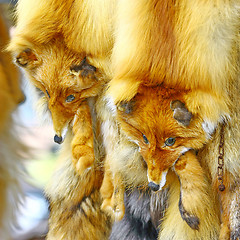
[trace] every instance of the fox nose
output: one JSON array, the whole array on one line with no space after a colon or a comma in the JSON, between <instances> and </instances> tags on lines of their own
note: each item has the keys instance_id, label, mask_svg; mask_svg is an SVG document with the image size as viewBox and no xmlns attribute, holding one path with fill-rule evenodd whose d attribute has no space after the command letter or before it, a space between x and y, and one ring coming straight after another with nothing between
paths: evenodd
<instances>
[{"instance_id":1,"label":"fox nose","mask_svg":"<svg viewBox=\"0 0 240 240\"><path fill-rule=\"evenodd\" d=\"M63 139L60 135L60 137L57 135L55 135L54 138L54 142L59 143L57 144L61 144Z\"/></svg>"},{"instance_id":2,"label":"fox nose","mask_svg":"<svg viewBox=\"0 0 240 240\"><path fill-rule=\"evenodd\" d=\"M160 189L160 185L156 184L153 182L149 182L148 186L150 187L152 191L158 191Z\"/></svg>"}]
</instances>

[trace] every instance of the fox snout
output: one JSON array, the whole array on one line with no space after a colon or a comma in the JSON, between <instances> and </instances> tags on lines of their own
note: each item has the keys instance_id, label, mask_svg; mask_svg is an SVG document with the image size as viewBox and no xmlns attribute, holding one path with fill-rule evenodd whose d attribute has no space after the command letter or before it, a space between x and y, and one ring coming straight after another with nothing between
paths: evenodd
<instances>
[{"instance_id":1,"label":"fox snout","mask_svg":"<svg viewBox=\"0 0 240 240\"><path fill-rule=\"evenodd\" d=\"M61 144L63 141L63 140L62 136L58 136L57 133L54 137L54 142L59 143L57 144Z\"/></svg>"},{"instance_id":2,"label":"fox snout","mask_svg":"<svg viewBox=\"0 0 240 240\"><path fill-rule=\"evenodd\" d=\"M153 191L158 191L160 189L160 185L153 182L149 182L148 187L149 185L149 188Z\"/></svg>"},{"instance_id":3,"label":"fox snout","mask_svg":"<svg viewBox=\"0 0 240 240\"><path fill-rule=\"evenodd\" d=\"M65 134L66 134L71 117L70 115L66 115L66 113L63 108L62 110L59 106L59 104L55 104L54 106L50 105L49 109L50 109L52 117L53 127L55 131L54 142L58 143L59 144L63 143Z\"/></svg>"},{"instance_id":4,"label":"fox snout","mask_svg":"<svg viewBox=\"0 0 240 240\"><path fill-rule=\"evenodd\" d=\"M154 171L152 172L153 171L148 171L148 179L149 183L148 185L151 190L156 192L157 191L162 190L162 189L166 183L166 178L168 170L166 170L158 174L159 178L153 177L154 175L153 176Z\"/></svg>"}]
</instances>

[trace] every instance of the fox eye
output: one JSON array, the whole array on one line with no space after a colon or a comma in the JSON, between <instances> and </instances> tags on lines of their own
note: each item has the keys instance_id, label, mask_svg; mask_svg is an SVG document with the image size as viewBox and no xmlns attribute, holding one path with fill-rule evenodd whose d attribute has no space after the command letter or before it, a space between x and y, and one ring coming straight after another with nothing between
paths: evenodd
<instances>
[{"instance_id":1,"label":"fox eye","mask_svg":"<svg viewBox=\"0 0 240 240\"><path fill-rule=\"evenodd\" d=\"M35 88L36 92L39 98L43 97L44 96L45 96L44 92L42 92L42 90L36 87Z\"/></svg>"},{"instance_id":2,"label":"fox eye","mask_svg":"<svg viewBox=\"0 0 240 240\"><path fill-rule=\"evenodd\" d=\"M71 102L75 99L74 95L71 95L67 96L67 97L65 101L67 102Z\"/></svg>"},{"instance_id":3,"label":"fox eye","mask_svg":"<svg viewBox=\"0 0 240 240\"><path fill-rule=\"evenodd\" d=\"M143 139L146 144L149 144L149 142L146 136L143 134Z\"/></svg>"},{"instance_id":4,"label":"fox eye","mask_svg":"<svg viewBox=\"0 0 240 240\"><path fill-rule=\"evenodd\" d=\"M50 95L48 91L46 89L46 93L49 98L50 98Z\"/></svg>"},{"instance_id":5,"label":"fox eye","mask_svg":"<svg viewBox=\"0 0 240 240\"><path fill-rule=\"evenodd\" d=\"M167 139L166 138L165 145L168 146L173 146L176 140L175 138L171 137Z\"/></svg>"}]
</instances>

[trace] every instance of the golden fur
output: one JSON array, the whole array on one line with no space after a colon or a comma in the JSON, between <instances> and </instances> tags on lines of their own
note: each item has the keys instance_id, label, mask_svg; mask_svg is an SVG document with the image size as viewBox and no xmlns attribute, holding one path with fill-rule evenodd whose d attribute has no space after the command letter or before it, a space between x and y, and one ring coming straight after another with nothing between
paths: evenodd
<instances>
[{"instance_id":1,"label":"golden fur","mask_svg":"<svg viewBox=\"0 0 240 240\"><path fill-rule=\"evenodd\" d=\"M195 153L188 149L201 149L208 140L209 136L202 126L204 123L200 110L195 114L190 114L187 110L190 99L192 95L190 91L181 91L158 86L154 87L140 87L136 96L129 102L121 103L115 111L117 121L115 126L106 123L109 130L103 129L105 140L107 155L105 166L105 175L101 190L104 201L101 207L109 213L113 212L116 219L121 219L124 214L123 194L125 188L141 187L146 189L147 185L153 183L159 187L155 190L161 190L165 185L170 187L169 208L166 209L166 214L160 227L160 238L164 235L163 239L217 239L220 225L219 218L213 195L210 190L210 184L203 169L198 161ZM171 223L173 227L169 227L169 222L173 221L175 216L179 216L177 223L177 227ZM175 138L174 145L167 145L168 138ZM183 101L187 105L173 106ZM112 147L108 146L112 143Z\"/></svg>"},{"instance_id":2,"label":"golden fur","mask_svg":"<svg viewBox=\"0 0 240 240\"><path fill-rule=\"evenodd\" d=\"M104 199L102 207L116 211L115 217L121 218L124 210L122 189L139 187L146 189L149 181L159 185L164 185L165 181L161 173L168 171L166 184L170 189L169 206L160 228L159 239L217 239L219 234L219 220L215 202L210 190L210 185L204 171L197 160L199 158L206 169L210 169L209 177L215 183L217 167L212 162L217 156L216 151L207 151L213 141L215 149L218 145L218 127L225 120L229 120L225 135L232 132L231 126L238 127L238 122L230 122L230 116L238 111L234 108L231 94L238 70L237 57L239 22L239 0L198 0L194 1L188 0L166 1L160 0L144 1L77 0L58 1L60 0L42 1L20 0L17 11L18 21L15 35L8 48L16 57L23 53L28 53L28 49L41 49L56 39L62 39L67 49L82 55L81 60L85 57L90 64L98 69L99 73L104 74L104 83L110 79L113 71L113 79L109 84L108 93L97 99L97 113L100 120L106 151L105 174L101 191ZM228 188L221 198L223 209L223 227L220 233L220 239L229 239L229 235L238 236L237 228L234 220L237 216L233 211L238 200L236 194L231 202L230 188L238 179L238 174L233 175L230 163L227 167L231 176L226 173L225 179L229 181ZM74 222L63 220L57 228L58 220L65 213L56 211L56 218L51 215L51 229L57 229L62 225L64 230L57 237L63 237ZM176 146L161 148L172 133L177 135ZM199 231L194 229L186 219L192 215L200 220ZM146 147L139 129L153 146L153 148ZM53 192L52 197L52 209L60 203ZM195 186L198 190L195 201L191 201ZM140 106L133 110L127 106L133 102ZM198 157L193 151L182 154L192 148L199 151ZM231 158L240 152L228 150ZM194 181L189 181L190 173L194 173ZM113 45L112 66L109 61ZM164 161L160 163L158 156L164 156ZM189 186L191 191L179 188ZM179 197L183 205L178 208ZM72 201L67 198L66 206ZM77 177L72 177L70 181L75 181ZM115 40L112 37L113 27ZM229 139L229 147L233 143ZM238 157L234 165L238 165ZM74 188L71 184L69 192ZM59 64L56 69L62 69ZM163 120L164 125L158 124ZM117 103L117 109L113 103ZM74 238L78 238L77 232Z\"/></svg>"},{"instance_id":3,"label":"golden fur","mask_svg":"<svg viewBox=\"0 0 240 240\"><path fill-rule=\"evenodd\" d=\"M46 189L46 195L50 202L49 232L47 236L47 240L57 239L61 240L70 239L107 240L111 229L111 220L100 208L102 202L99 190L103 177L103 173L100 166L101 156L100 152L96 154L96 160L93 166L90 170L86 171L80 175L76 173L71 161L71 156L70 145L72 136L67 136L62 149L59 160L60 162L51 179Z\"/></svg>"},{"instance_id":4,"label":"golden fur","mask_svg":"<svg viewBox=\"0 0 240 240\"><path fill-rule=\"evenodd\" d=\"M239 235L239 222L236 217L240 215L239 200L238 196L240 187L239 184L239 177L240 168L239 170L240 153L238 145L240 138L240 114L238 104L240 100L239 94L240 88L240 80L239 75L235 82L229 86L229 90L231 102L231 109L230 120L225 124L224 129L224 155L223 178L223 183L226 188L223 192L218 191L218 187L220 184L217 173L218 165L217 159L219 155L219 148L221 132L221 126L218 127L215 132L211 139L205 147L199 152L198 156L203 164L204 164L206 169L208 169L212 182L213 187L216 197L220 198L222 209L222 228L220 236L221 240L229 239L230 235L235 240ZM238 72L239 74L239 67Z\"/></svg>"},{"instance_id":5,"label":"golden fur","mask_svg":"<svg viewBox=\"0 0 240 240\"><path fill-rule=\"evenodd\" d=\"M137 92L138 86L142 83L149 85L154 85L163 83L170 87L181 89L188 89L197 90L199 95L192 104L196 107L207 92L216 94L216 110L212 114L210 111L206 117L211 121L217 121L221 115L225 115L229 114L228 102L228 94L226 91L227 84L235 78L237 57L236 51L239 26L239 0L209 0L205 1L199 0L193 2L189 0L168 1L158 0L146 1L131 1L131 5L126 1L119 1L117 11L116 28L115 32L116 38L113 51L113 66L114 76L109 85L109 94L113 96L115 103L125 100L130 100Z\"/></svg>"},{"instance_id":6,"label":"golden fur","mask_svg":"<svg viewBox=\"0 0 240 240\"><path fill-rule=\"evenodd\" d=\"M211 203L218 197L217 188L217 164L219 140L219 130L225 120L225 137L234 134L238 142L239 136L239 131L233 133L234 129L239 129L239 111L236 107L238 99L239 83L239 34L240 22L239 1L190 1L186 0L168 1L152 0L154 1L133 1L125 8L126 2L122 1L118 4L116 25L115 32L116 40L113 51L113 79L109 84L108 94L111 107L118 118L116 125L120 125L120 129L126 133L129 142L121 143L130 152L136 152L138 145L141 155L147 163L148 175L148 180L159 185L163 182L162 174L169 166L173 166L175 162L182 153L181 147L188 147L200 150L199 158L204 165L206 169L210 169L210 174L216 195L213 199L209 196ZM232 189L238 189L239 173L234 168L238 169L239 153L230 137L226 137L226 146L229 159L223 177L226 182L226 191L220 194L220 202L223 209L222 220L223 225L220 234L220 239L238 238L239 234L237 221L238 213L233 214L233 209L237 212L238 200L235 194L232 201ZM163 228L160 232L159 239L216 239L218 235L218 218L214 208L212 210L215 216L211 221L214 226L209 227L206 219L202 215L205 226L201 235L195 236L191 235L190 227L186 229L177 224L172 231L168 219L175 221L174 203L172 202L167 211L169 218L166 217L162 224ZM129 182L129 178L136 180L141 178L135 178L134 168L129 169L128 161L132 163L136 160L122 159L118 149L124 148L117 143L107 159L106 165L112 175L113 183L115 175L120 174L127 187L141 182ZM171 116L170 102L157 93L162 87L174 89L176 98L180 96L180 100L187 109L193 116L189 125L176 128L176 116ZM179 134L184 140L178 144L176 139L177 148L169 150L167 145L164 151L158 149L164 147L164 141L172 134ZM149 94L142 90L143 85L156 88L155 93ZM153 144L153 148L145 146L143 134L147 137L147 141ZM163 156L164 161L160 162L156 160L159 156ZM118 113L114 108L112 102L118 105ZM187 111L184 110L177 114L177 118ZM204 189L203 193L209 192L209 186ZM177 186L175 180L169 187ZM176 196L170 201L176 201ZM194 203L189 202L189 207Z\"/></svg>"},{"instance_id":7,"label":"golden fur","mask_svg":"<svg viewBox=\"0 0 240 240\"><path fill-rule=\"evenodd\" d=\"M48 239L108 239L111 223L104 213L100 210L101 200L99 190L102 179L101 160L96 155L96 149L101 148L101 144L95 143L93 148L93 142L92 124L96 119L92 119L88 105L91 100L99 94L103 85L109 80L110 72L110 57L113 40L112 33L115 1L109 0L69 0L65 1L55 0L50 1L46 0L42 1L20 0L17 6L17 23L14 35L7 49L13 54L17 63L25 69L32 83L39 89L43 100L48 103L48 107L51 112L54 126L58 139L62 137L62 129L69 126L71 135L67 145L72 151L74 166L81 175L76 174L69 160L69 156L62 159L69 161L55 175L56 177L50 183L47 193L50 199L51 211L49 222L50 226ZM76 101L65 102L70 95L75 95ZM93 128L96 133L94 138L98 140L99 132L97 126Z\"/></svg>"},{"instance_id":8,"label":"golden fur","mask_svg":"<svg viewBox=\"0 0 240 240\"><path fill-rule=\"evenodd\" d=\"M61 38L50 41L47 46L37 46L32 50L28 48L22 52L16 57L16 61L26 72L29 78L41 97L41 103L47 105L52 117L53 125L56 134L54 138L56 142L61 143L64 137L64 132L68 129L74 133L72 141L72 156L75 167L80 174L93 164L94 158L93 142L92 123L90 111L85 98L97 96L101 89L103 84L95 67L89 65L84 55L71 51L66 47Z\"/></svg>"},{"instance_id":9,"label":"golden fur","mask_svg":"<svg viewBox=\"0 0 240 240\"><path fill-rule=\"evenodd\" d=\"M109 55L111 52L113 42L112 31L114 22L115 0L76 0L78 1L70 0L65 1L55 0L38 0L34 1L28 0L19 0L17 8L17 24L14 36L9 45L8 48L15 56L28 48L33 49L37 46L47 44L54 39L60 37L64 42L67 47L75 52L82 53L87 57L90 63L96 67L100 71L104 71L107 76L110 72L109 65Z\"/></svg>"}]
</instances>

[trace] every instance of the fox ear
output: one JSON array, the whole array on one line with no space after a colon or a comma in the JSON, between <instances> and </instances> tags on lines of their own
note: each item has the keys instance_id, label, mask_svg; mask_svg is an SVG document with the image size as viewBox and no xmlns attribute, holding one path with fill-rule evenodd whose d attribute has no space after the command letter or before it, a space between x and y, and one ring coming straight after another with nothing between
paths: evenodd
<instances>
[{"instance_id":1,"label":"fox ear","mask_svg":"<svg viewBox=\"0 0 240 240\"><path fill-rule=\"evenodd\" d=\"M118 110L127 114L129 114L134 110L135 100L131 100L127 102L125 101L120 102L117 107Z\"/></svg>"},{"instance_id":2,"label":"fox ear","mask_svg":"<svg viewBox=\"0 0 240 240\"><path fill-rule=\"evenodd\" d=\"M81 75L79 76L83 77L88 77L89 75L93 75L96 71L96 67L93 66L88 63L86 57L81 61L82 62L78 65L72 65L70 68L70 73L77 76Z\"/></svg>"},{"instance_id":3,"label":"fox ear","mask_svg":"<svg viewBox=\"0 0 240 240\"><path fill-rule=\"evenodd\" d=\"M178 100L175 100L170 103L170 107L173 111L173 115L174 119L175 119L180 123L185 126L188 126L190 123L192 117L192 113L190 112L189 112L184 103Z\"/></svg>"},{"instance_id":4,"label":"fox ear","mask_svg":"<svg viewBox=\"0 0 240 240\"><path fill-rule=\"evenodd\" d=\"M82 62L78 65L72 65L70 68L70 74L74 75L76 78L78 83L78 87L81 89L85 89L89 88L98 80L95 75L97 69L93 66L88 63L86 57L81 61Z\"/></svg>"},{"instance_id":5,"label":"fox ear","mask_svg":"<svg viewBox=\"0 0 240 240\"><path fill-rule=\"evenodd\" d=\"M26 49L19 54L16 58L16 63L21 67L32 69L36 67L40 64L40 62L37 57L33 52L31 49L28 48Z\"/></svg>"}]
</instances>

